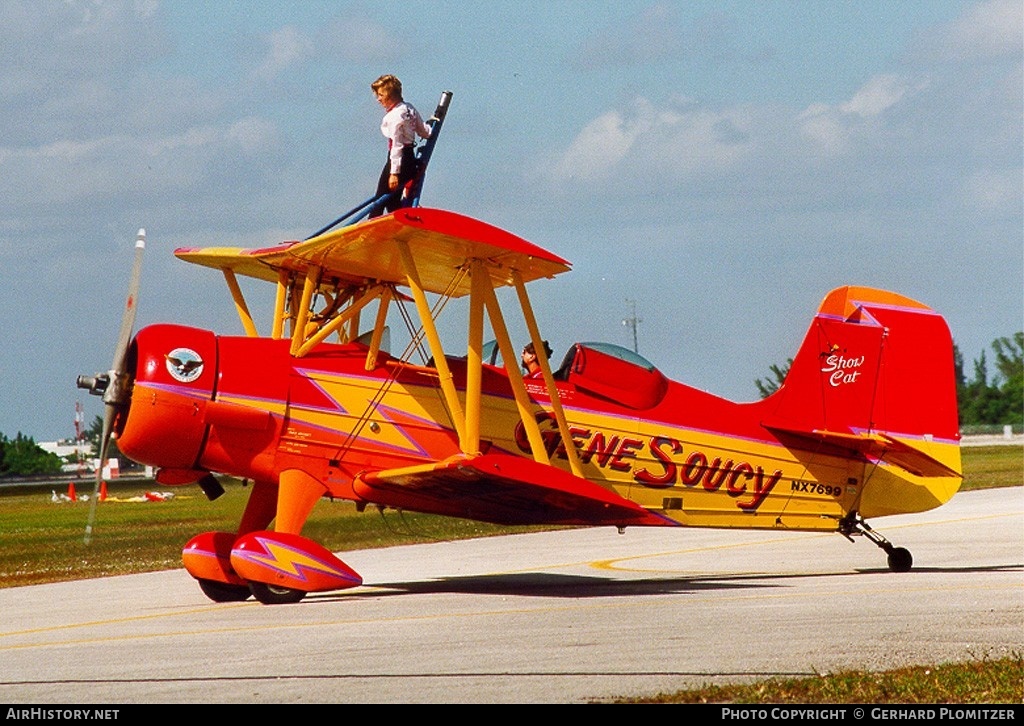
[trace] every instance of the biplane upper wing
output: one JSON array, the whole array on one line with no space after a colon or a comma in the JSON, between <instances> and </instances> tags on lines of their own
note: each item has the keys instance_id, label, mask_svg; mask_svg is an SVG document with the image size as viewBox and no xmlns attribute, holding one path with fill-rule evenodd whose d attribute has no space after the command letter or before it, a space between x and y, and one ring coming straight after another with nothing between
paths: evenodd
<instances>
[{"instance_id":1,"label":"biplane upper wing","mask_svg":"<svg viewBox=\"0 0 1024 726\"><path fill-rule=\"evenodd\" d=\"M178 248L174 254L181 260L268 281L277 281L282 270L303 274L311 267L319 268L322 279L334 278L355 283L375 281L405 284L407 279L400 245L407 244L413 253L421 286L428 292L449 294L457 298L470 292L470 281L464 277L452 288L452 281L461 265L471 259L486 259L494 287L510 284L509 271L516 270L524 282L553 276L571 269L567 261L513 234L475 219L440 209L416 207L400 209L393 213L332 231L307 240L258 249L230 247Z\"/></svg>"},{"instance_id":2,"label":"biplane upper wing","mask_svg":"<svg viewBox=\"0 0 1024 726\"><path fill-rule=\"evenodd\" d=\"M363 473L354 483L357 492L371 501L382 499L413 501L431 512L430 501L442 503L443 513L501 524L544 523L548 524L678 526L677 522L646 509L590 481L552 466L540 464L530 459L501 453L490 453L473 456L458 456L423 466Z\"/></svg>"}]
</instances>

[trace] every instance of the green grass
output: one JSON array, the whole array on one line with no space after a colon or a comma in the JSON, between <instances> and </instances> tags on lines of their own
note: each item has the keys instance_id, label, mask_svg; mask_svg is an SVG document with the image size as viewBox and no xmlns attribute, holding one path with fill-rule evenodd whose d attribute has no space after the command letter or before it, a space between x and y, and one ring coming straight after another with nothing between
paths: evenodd
<instances>
[{"instance_id":1,"label":"green grass","mask_svg":"<svg viewBox=\"0 0 1024 726\"><path fill-rule=\"evenodd\" d=\"M613 703L715 703L748 704L772 703L805 704L1007 704L1024 702L1024 662L1020 654L1007 658L930 666L918 666L882 672L846 671L819 677L771 679L755 683L713 686L642 698L614 699Z\"/></svg>"},{"instance_id":2,"label":"green grass","mask_svg":"<svg viewBox=\"0 0 1024 726\"><path fill-rule=\"evenodd\" d=\"M961 489L966 490L974 488L989 488L1009 486L1021 486L1024 482L1024 447L1013 445L999 445L980 447L965 447L961 449L964 474L964 483Z\"/></svg>"}]
</instances>

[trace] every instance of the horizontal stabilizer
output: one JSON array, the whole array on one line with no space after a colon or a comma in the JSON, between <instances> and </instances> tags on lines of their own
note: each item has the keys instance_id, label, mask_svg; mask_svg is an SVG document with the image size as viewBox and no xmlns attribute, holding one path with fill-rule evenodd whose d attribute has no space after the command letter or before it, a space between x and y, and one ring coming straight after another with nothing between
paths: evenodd
<instances>
[{"instance_id":1,"label":"horizontal stabilizer","mask_svg":"<svg viewBox=\"0 0 1024 726\"><path fill-rule=\"evenodd\" d=\"M926 477L939 477L960 476L960 472L952 468L921 450L885 434L871 433L851 434L824 430L802 431L769 427L782 438L794 437L817 444L830 444L860 454L867 459L880 461L900 467L914 475Z\"/></svg>"},{"instance_id":2,"label":"horizontal stabilizer","mask_svg":"<svg viewBox=\"0 0 1024 726\"><path fill-rule=\"evenodd\" d=\"M394 495L415 499L419 506L428 505L426 509L500 524L627 525L668 526L676 524L592 482L551 466L540 464L532 460L506 454L487 454L473 457L455 457L425 466L386 470L364 474L354 482L357 493L371 501L390 501ZM436 502L438 506L430 507L428 501Z\"/></svg>"}]
</instances>

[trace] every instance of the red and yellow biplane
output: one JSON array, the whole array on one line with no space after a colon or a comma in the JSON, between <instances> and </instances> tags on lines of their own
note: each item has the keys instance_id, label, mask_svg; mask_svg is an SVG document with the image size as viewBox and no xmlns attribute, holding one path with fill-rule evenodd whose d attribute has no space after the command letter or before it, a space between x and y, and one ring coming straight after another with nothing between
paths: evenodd
<instances>
[{"instance_id":1,"label":"red and yellow biplane","mask_svg":"<svg viewBox=\"0 0 1024 726\"><path fill-rule=\"evenodd\" d=\"M222 272L246 334L234 337L174 324L149 325L131 338L142 236L114 365L108 373L78 380L106 403L102 449L113 435L123 455L157 468L157 480L166 485L198 483L211 499L222 493L219 474L253 481L238 531L201 533L184 546L184 566L214 601L298 602L305 594L358 586L363 579L327 548L301 535L307 516L322 497L509 525L678 526L819 531L866 537L885 551L892 571L909 571L913 558L867 526L865 519L928 510L949 501L962 481L952 343L944 318L925 305L895 293L864 287L843 287L826 294L779 390L761 401L736 403L670 380L649 361L618 345L576 342L558 362L548 360L526 286L570 271L568 261L505 230L453 212L415 205L271 248L178 249L177 258ZM524 379L498 292L511 299L538 352L542 377ZM447 300L465 298L465 350L446 348L435 320ZM239 285L240 276L275 286L275 306L262 335ZM410 346L400 355L388 351L388 318L396 310L410 325Z\"/></svg>"}]
</instances>

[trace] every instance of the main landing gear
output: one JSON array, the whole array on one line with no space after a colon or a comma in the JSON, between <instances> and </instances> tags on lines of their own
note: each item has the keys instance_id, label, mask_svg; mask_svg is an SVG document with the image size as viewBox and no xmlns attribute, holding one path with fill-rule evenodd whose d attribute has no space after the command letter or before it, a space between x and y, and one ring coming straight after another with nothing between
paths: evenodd
<instances>
[{"instance_id":1,"label":"main landing gear","mask_svg":"<svg viewBox=\"0 0 1024 726\"><path fill-rule=\"evenodd\" d=\"M209 532L198 535L188 542L183 551L183 563L186 569L198 582L203 593L214 602L240 602L252 597L264 604L286 604L300 602L308 592L322 592L355 587L362 584L361 576L317 542L290 533L265 531L256 531L240 536L227 532Z\"/></svg>"},{"instance_id":2,"label":"main landing gear","mask_svg":"<svg viewBox=\"0 0 1024 726\"><path fill-rule=\"evenodd\" d=\"M852 541L852 536L863 535L887 553L887 560L889 569L894 572L907 572L912 569L913 559L911 552L905 548L893 546L887 539L876 533L858 513L855 511L850 513L840 521L839 532Z\"/></svg>"}]
</instances>

